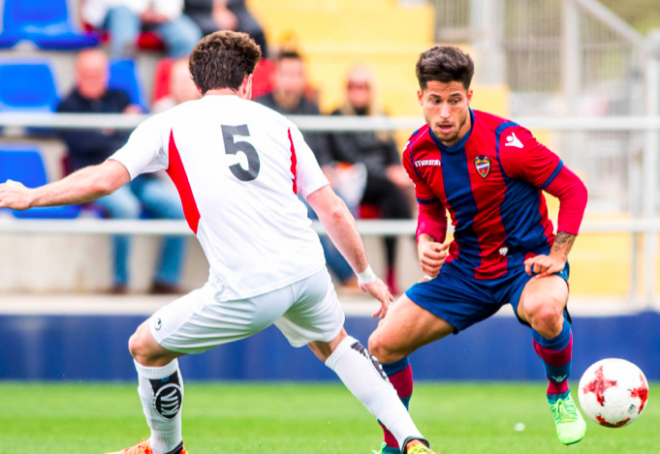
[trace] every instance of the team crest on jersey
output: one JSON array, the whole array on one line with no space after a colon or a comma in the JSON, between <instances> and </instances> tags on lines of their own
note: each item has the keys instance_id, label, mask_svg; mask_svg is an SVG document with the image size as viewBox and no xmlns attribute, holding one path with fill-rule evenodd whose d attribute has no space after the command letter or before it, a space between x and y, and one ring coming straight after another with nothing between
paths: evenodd
<instances>
[{"instance_id":1,"label":"team crest on jersey","mask_svg":"<svg viewBox=\"0 0 660 454\"><path fill-rule=\"evenodd\" d=\"M481 155L475 158L475 165L476 169L480 176L485 178L489 175L491 168L491 162L489 157Z\"/></svg>"}]
</instances>

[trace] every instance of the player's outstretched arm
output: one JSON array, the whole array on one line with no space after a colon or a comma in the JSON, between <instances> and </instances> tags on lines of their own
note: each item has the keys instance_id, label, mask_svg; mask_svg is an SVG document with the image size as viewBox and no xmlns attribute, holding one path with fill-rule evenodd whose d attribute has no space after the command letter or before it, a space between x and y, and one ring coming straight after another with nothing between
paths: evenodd
<instances>
[{"instance_id":1,"label":"player's outstretched arm","mask_svg":"<svg viewBox=\"0 0 660 454\"><path fill-rule=\"evenodd\" d=\"M130 181L130 175L122 164L113 160L109 160L99 165L84 168L59 181L37 188L26 188L23 184L9 180L4 184L0 184L0 208L7 208L19 210L26 210L30 208L37 207L69 205L87 203L112 193L122 186Z\"/></svg>"},{"instance_id":2,"label":"player's outstretched arm","mask_svg":"<svg viewBox=\"0 0 660 454\"><path fill-rule=\"evenodd\" d=\"M330 238L351 266L354 271L358 276L360 285L362 289L380 301L382 307L372 316L384 318L386 314L389 304L393 301L393 297L385 284L373 274L369 265L362 240L358 232L355 220L343 201L336 195L328 184L308 196L307 201L315 212Z\"/></svg>"}]
</instances>

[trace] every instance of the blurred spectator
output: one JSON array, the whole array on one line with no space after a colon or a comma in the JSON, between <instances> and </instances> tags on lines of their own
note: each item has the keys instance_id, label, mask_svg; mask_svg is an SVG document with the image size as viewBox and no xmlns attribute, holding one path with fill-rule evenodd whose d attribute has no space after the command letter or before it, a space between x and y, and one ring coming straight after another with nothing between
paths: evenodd
<instances>
[{"instance_id":1,"label":"blurred spectator","mask_svg":"<svg viewBox=\"0 0 660 454\"><path fill-rule=\"evenodd\" d=\"M366 185L361 204L377 206L383 219L409 219L412 215L408 196L406 192L412 185L401 164L401 155L391 134L385 131L336 133L331 136L332 154L336 161L353 164L360 163L365 164L367 171ZM331 115L383 116L384 114L375 77L371 70L362 66L353 69L348 76L346 86L346 99L342 106L333 112ZM385 243L388 269L387 274L387 282L393 292L397 292L395 268L396 254L396 237L385 237Z\"/></svg>"},{"instance_id":2,"label":"blurred spectator","mask_svg":"<svg viewBox=\"0 0 660 454\"><path fill-rule=\"evenodd\" d=\"M311 102L305 95L308 84L305 68L305 63L300 54L294 51L287 51L280 54L276 60L276 69L273 75L273 91L255 101L285 115L319 115L319 109L317 104ZM328 266L344 287L357 287L357 280L351 267L327 237L322 237L321 241L323 246ZM325 174L332 181L333 172L331 166L332 162L328 146L328 139L326 135L315 133L304 133L304 138L314 153ZM311 219L316 219L315 213L308 207Z\"/></svg>"},{"instance_id":3,"label":"blurred spectator","mask_svg":"<svg viewBox=\"0 0 660 454\"><path fill-rule=\"evenodd\" d=\"M132 114L141 112L138 106L132 105L124 92L108 89L108 59L100 50L88 50L80 53L77 59L75 68L76 86L58 107L58 112L67 113L75 113ZM168 219L183 219L184 215L178 195L162 181L151 175L145 175L137 178L113 194L100 199L96 202L110 218L121 219L139 219L144 204L151 216ZM69 149L70 172L87 166L101 163L124 145L128 137L129 133L112 129L87 130L64 130L61 134ZM151 289L151 293L177 293L185 251L185 239L178 237L164 239L157 272ZM114 282L113 293L126 293L128 282L128 272L129 238L125 236L117 236L113 238L114 248Z\"/></svg>"},{"instance_id":4,"label":"blurred spectator","mask_svg":"<svg viewBox=\"0 0 660 454\"><path fill-rule=\"evenodd\" d=\"M111 35L111 57L116 58L125 58L133 56L137 38L142 28L156 32L164 41L171 57L179 58L189 54L202 36L199 28L193 20L183 14L183 0L86 0L82 10L82 19L97 29L106 29Z\"/></svg>"},{"instance_id":5,"label":"blurred spectator","mask_svg":"<svg viewBox=\"0 0 660 454\"><path fill-rule=\"evenodd\" d=\"M187 59L179 59L173 63L170 71L169 84L169 95L155 103L153 107L154 113L158 113L185 102L193 100L200 99L201 95L191 77Z\"/></svg>"},{"instance_id":6,"label":"blurred spectator","mask_svg":"<svg viewBox=\"0 0 660 454\"><path fill-rule=\"evenodd\" d=\"M250 35L261 48L263 57L268 58L268 50L266 38L262 27L248 9L246 4L246 0L185 0L185 13L195 21L205 36L219 30L228 30L244 32Z\"/></svg>"},{"instance_id":7,"label":"blurred spectator","mask_svg":"<svg viewBox=\"0 0 660 454\"><path fill-rule=\"evenodd\" d=\"M273 74L273 88L272 92L256 99L256 101L284 115L320 115L318 104L312 102L305 96L308 85L305 63L301 55L294 51L287 51L278 55L276 59L276 68ZM313 151L319 163L322 167L330 164L332 160L329 152L327 135L315 133L304 133L305 140Z\"/></svg>"}]
</instances>

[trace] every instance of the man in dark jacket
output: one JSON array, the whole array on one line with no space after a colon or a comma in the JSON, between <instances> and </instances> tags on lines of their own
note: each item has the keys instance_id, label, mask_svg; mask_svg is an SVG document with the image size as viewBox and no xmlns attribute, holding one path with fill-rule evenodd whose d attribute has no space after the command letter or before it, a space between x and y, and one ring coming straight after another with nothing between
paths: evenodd
<instances>
[{"instance_id":1,"label":"man in dark jacket","mask_svg":"<svg viewBox=\"0 0 660 454\"><path fill-rule=\"evenodd\" d=\"M134 114L140 112L140 108L132 104L125 92L108 89L108 59L100 50L88 50L80 53L76 62L76 86L58 107L58 112L65 113L120 114ZM155 176L148 175L139 177L113 194L100 199L96 202L110 218L123 219L139 219L143 205L153 217L171 219L183 219L183 211L177 195L165 182ZM130 132L112 129L94 130L62 130L61 137L68 145L70 171L74 171L90 165L100 164L126 143ZM157 272L151 289L152 293L177 293L185 251L185 240L181 238L167 238L164 242ZM128 258L130 245L128 237L117 235L114 239L114 280L113 293L125 293L128 285Z\"/></svg>"}]
</instances>

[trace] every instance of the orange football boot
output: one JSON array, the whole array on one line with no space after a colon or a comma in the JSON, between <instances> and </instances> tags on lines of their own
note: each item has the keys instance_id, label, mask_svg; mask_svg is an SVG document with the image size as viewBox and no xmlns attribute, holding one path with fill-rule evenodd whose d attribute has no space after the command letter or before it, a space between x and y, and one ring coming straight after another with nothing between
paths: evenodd
<instances>
[{"instance_id":1,"label":"orange football boot","mask_svg":"<svg viewBox=\"0 0 660 454\"><path fill-rule=\"evenodd\" d=\"M136 445L114 453L107 453L110 454L153 454L153 451L150 445L150 440L146 440L141 442ZM171 454L187 454L185 447L181 443L181 447L174 450Z\"/></svg>"}]
</instances>

